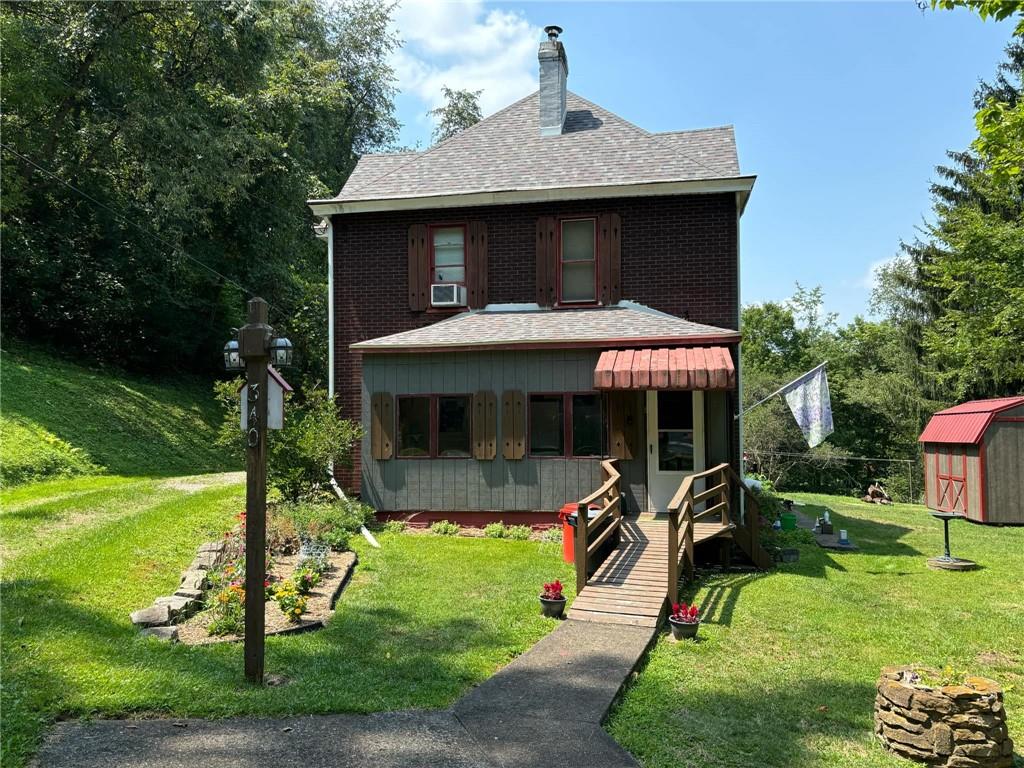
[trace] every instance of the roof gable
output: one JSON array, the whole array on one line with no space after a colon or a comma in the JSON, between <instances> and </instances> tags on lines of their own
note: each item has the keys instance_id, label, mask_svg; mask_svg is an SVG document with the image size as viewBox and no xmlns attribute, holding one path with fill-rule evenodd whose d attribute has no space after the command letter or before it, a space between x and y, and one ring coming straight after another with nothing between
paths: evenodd
<instances>
[{"instance_id":1,"label":"roof gable","mask_svg":"<svg viewBox=\"0 0 1024 768\"><path fill-rule=\"evenodd\" d=\"M980 442L985 432L998 413L1024 405L1024 396L971 401L935 413L919 437L919 442L926 443L961 444L976 444Z\"/></svg>"},{"instance_id":2,"label":"roof gable","mask_svg":"<svg viewBox=\"0 0 1024 768\"><path fill-rule=\"evenodd\" d=\"M618 116L570 92L567 97L567 115L562 135L540 136L538 95L537 91L424 152L389 155L365 155L334 202L348 202L475 193L723 179L740 177L732 127L656 134L649 133Z\"/></svg>"}]
</instances>

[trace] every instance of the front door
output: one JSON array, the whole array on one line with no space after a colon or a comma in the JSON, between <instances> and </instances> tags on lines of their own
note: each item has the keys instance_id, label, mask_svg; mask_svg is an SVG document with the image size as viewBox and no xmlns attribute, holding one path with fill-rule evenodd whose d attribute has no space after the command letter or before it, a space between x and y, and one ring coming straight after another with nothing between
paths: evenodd
<instances>
[{"instance_id":1,"label":"front door","mask_svg":"<svg viewBox=\"0 0 1024 768\"><path fill-rule=\"evenodd\" d=\"M647 391L647 463L648 511L665 514L669 503L685 477L704 469L704 412L703 393L699 391Z\"/></svg>"}]
</instances>

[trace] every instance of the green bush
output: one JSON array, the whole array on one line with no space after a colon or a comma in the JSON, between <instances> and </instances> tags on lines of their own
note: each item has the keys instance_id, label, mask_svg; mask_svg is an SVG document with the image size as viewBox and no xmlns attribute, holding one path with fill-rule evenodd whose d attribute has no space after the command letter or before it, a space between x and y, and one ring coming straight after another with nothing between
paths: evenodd
<instances>
[{"instance_id":1,"label":"green bush","mask_svg":"<svg viewBox=\"0 0 1024 768\"><path fill-rule=\"evenodd\" d=\"M551 527L545 530L544 530L541 536L541 541L544 543L561 543L563 538L563 530L559 527Z\"/></svg>"},{"instance_id":2,"label":"green bush","mask_svg":"<svg viewBox=\"0 0 1024 768\"><path fill-rule=\"evenodd\" d=\"M498 521L486 525L484 529L484 535L488 538L502 539L508 537L509 531L503 522Z\"/></svg>"},{"instance_id":3,"label":"green bush","mask_svg":"<svg viewBox=\"0 0 1024 768\"><path fill-rule=\"evenodd\" d=\"M279 521L275 526L287 527L284 521L289 522L298 537L316 540L338 551L347 549L350 536L374 516L373 509L357 501L350 499L346 501L337 500L329 502L292 501L279 503L273 508L272 517Z\"/></svg>"},{"instance_id":4,"label":"green bush","mask_svg":"<svg viewBox=\"0 0 1024 768\"><path fill-rule=\"evenodd\" d=\"M519 525L515 526L511 526L508 530L507 537L508 539L524 541L529 539L532 533L531 527L526 525Z\"/></svg>"},{"instance_id":5,"label":"green bush","mask_svg":"<svg viewBox=\"0 0 1024 768\"><path fill-rule=\"evenodd\" d=\"M284 428L271 432L268 441L268 459L267 474L268 484L279 492L284 499L291 501L314 499L329 493L327 466L351 467L351 455L354 447L364 434L360 423L339 418L336 409L324 390L315 387L305 391L302 398L286 394ZM214 384L215 396L224 409L224 416L216 442L242 459L246 445L240 429L240 399L238 391L241 379Z\"/></svg>"},{"instance_id":6,"label":"green bush","mask_svg":"<svg viewBox=\"0 0 1024 768\"><path fill-rule=\"evenodd\" d=\"M399 534L405 532L407 525L406 521L398 520L389 520L384 523L383 530L388 533Z\"/></svg>"},{"instance_id":7,"label":"green bush","mask_svg":"<svg viewBox=\"0 0 1024 768\"><path fill-rule=\"evenodd\" d=\"M446 520L442 520L434 523L430 526L430 531L436 535L447 536L454 536L458 534L460 530L460 526L453 522Z\"/></svg>"},{"instance_id":8,"label":"green bush","mask_svg":"<svg viewBox=\"0 0 1024 768\"><path fill-rule=\"evenodd\" d=\"M85 452L60 439L39 425L18 421L5 416L0 422L0 482L6 486L46 479L96 473L103 469L92 463Z\"/></svg>"}]
</instances>

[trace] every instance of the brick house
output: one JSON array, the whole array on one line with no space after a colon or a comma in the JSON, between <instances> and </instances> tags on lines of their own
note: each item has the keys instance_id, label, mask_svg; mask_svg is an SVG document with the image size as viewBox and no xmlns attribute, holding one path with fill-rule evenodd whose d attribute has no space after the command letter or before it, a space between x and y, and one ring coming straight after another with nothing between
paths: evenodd
<instances>
[{"instance_id":1,"label":"brick house","mask_svg":"<svg viewBox=\"0 0 1024 768\"><path fill-rule=\"evenodd\" d=\"M329 251L331 388L343 416L362 420L367 434L352 470L339 478L380 511L422 521L444 518L467 521L546 522L564 502L581 499L601 483L601 460L618 458L625 512L662 512L685 476L724 461L739 469L741 426L736 416L739 399L739 222L755 179L740 173L732 127L651 134L567 90L568 60L554 27L548 37L539 47L540 90L426 151L363 156L337 198L309 201L313 211L324 218Z\"/></svg>"}]
</instances>

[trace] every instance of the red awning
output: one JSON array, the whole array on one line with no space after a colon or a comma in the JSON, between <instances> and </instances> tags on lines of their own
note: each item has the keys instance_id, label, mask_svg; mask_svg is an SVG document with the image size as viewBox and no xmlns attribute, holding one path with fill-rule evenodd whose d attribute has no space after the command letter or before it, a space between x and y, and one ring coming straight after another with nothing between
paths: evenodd
<instances>
[{"instance_id":1,"label":"red awning","mask_svg":"<svg viewBox=\"0 0 1024 768\"><path fill-rule=\"evenodd\" d=\"M736 373L729 350L724 347L682 347L678 348L607 350L600 355L594 374L594 387L599 390L646 389L704 390L734 389L736 385Z\"/></svg>"}]
</instances>

